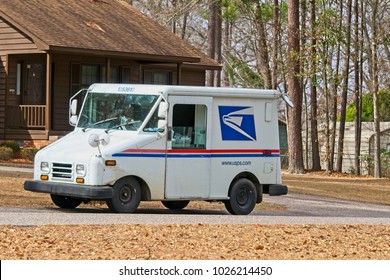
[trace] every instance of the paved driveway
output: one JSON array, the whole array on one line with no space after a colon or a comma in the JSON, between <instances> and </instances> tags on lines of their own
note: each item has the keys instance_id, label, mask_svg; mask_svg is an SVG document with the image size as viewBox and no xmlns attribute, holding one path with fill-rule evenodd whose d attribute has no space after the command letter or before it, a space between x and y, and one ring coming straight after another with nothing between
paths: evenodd
<instances>
[{"instance_id":1,"label":"paved driveway","mask_svg":"<svg viewBox=\"0 0 390 280\"><path fill-rule=\"evenodd\" d=\"M275 197L264 196L264 201L283 205L286 210L256 211L247 216L234 216L223 210L185 210L175 212L165 209L144 208L133 214L114 214L105 209L88 209L81 208L69 211L57 208L0 207L0 225L18 225L23 226L53 224L390 224L390 207L381 205L351 202L328 198L293 194L287 196Z\"/></svg>"}]
</instances>

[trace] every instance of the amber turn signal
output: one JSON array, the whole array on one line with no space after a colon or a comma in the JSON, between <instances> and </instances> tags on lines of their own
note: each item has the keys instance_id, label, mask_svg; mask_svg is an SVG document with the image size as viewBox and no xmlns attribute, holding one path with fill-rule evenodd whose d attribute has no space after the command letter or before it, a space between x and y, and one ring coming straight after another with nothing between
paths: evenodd
<instances>
[{"instance_id":1,"label":"amber turn signal","mask_svg":"<svg viewBox=\"0 0 390 280\"><path fill-rule=\"evenodd\" d=\"M106 160L105 163L106 166L116 166L116 161L114 160Z\"/></svg>"},{"instance_id":2,"label":"amber turn signal","mask_svg":"<svg viewBox=\"0 0 390 280\"><path fill-rule=\"evenodd\" d=\"M84 178L76 178L76 182L79 183L84 183Z\"/></svg>"}]
</instances>

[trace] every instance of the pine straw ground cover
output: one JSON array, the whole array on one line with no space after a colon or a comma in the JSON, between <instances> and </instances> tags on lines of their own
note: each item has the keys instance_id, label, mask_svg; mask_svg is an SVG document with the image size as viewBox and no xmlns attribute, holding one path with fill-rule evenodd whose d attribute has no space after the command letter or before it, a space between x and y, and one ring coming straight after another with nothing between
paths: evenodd
<instances>
[{"instance_id":1,"label":"pine straw ground cover","mask_svg":"<svg viewBox=\"0 0 390 280\"><path fill-rule=\"evenodd\" d=\"M356 226L336 225L317 226L313 225L209 225L197 224L195 225L82 225L17 227L11 226L0 227L0 259L127 259L131 260L190 259L214 260L237 259L245 260L254 259L298 260L311 259L390 259L390 227L361 225Z\"/></svg>"},{"instance_id":2,"label":"pine straw ground cover","mask_svg":"<svg viewBox=\"0 0 390 280\"><path fill-rule=\"evenodd\" d=\"M295 260L306 259L390 259L390 225L222 225L188 224L184 225L140 225L55 225L22 227L14 226L0 226L0 259L92 259L135 259L139 260L178 259L202 259L206 260L241 259L272 259L276 260L291 259ZM52 207L49 195L26 192L22 189L26 174L2 174L0 181L0 206ZM285 175L285 180L292 191L306 188L310 189L313 185L319 188L329 186L334 177L324 176L320 174L297 176ZM385 197L390 189L389 181L379 180L375 186ZM339 186L356 186L362 178L336 178L345 182L339 182ZM284 210L274 205L265 205L266 208ZM367 186L368 182L359 185ZM212 207L222 207L217 204ZM202 207L202 203L195 206ZM368 183L374 185L375 181Z\"/></svg>"}]
</instances>

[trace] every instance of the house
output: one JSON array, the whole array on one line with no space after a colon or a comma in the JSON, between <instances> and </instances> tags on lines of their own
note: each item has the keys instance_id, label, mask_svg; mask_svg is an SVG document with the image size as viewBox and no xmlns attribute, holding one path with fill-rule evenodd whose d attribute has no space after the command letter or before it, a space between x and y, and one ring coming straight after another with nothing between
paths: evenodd
<instances>
[{"instance_id":1,"label":"house","mask_svg":"<svg viewBox=\"0 0 390 280\"><path fill-rule=\"evenodd\" d=\"M362 122L361 143L361 148L360 157L361 163L360 165L362 174L373 174L373 166L375 135L375 128L373 122ZM345 126L344 145L342 168L342 172L353 173L355 172L355 142L356 144L355 135L355 122L346 122ZM390 151L390 122L380 122L381 140L380 138L381 145L381 149ZM323 126L318 129L319 136L321 163L322 169L326 169L326 136L325 129ZM308 155L306 165L309 169L312 166L310 141L309 140L308 151ZM388 174L390 163L382 166L384 174ZM339 121L336 126L336 139L338 139L339 125ZM337 144L335 150L335 163L337 159ZM305 149L305 140L303 146ZM307 154L305 150L303 154Z\"/></svg>"},{"instance_id":2,"label":"house","mask_svg":"<svg viewBox=\"0 0 390 280\"><path fill-rule=\"evenodd\" d=\"M65 1L51 0L0 0L0 140L54 140L70 131L71 127L68 123L68 99L80 90L96 82L167 84L194 85L205 86L205 70L221 70L220 65L169 31L141 13L125 1L93 0L69 0Z\"/></svg>"}]
</instances>

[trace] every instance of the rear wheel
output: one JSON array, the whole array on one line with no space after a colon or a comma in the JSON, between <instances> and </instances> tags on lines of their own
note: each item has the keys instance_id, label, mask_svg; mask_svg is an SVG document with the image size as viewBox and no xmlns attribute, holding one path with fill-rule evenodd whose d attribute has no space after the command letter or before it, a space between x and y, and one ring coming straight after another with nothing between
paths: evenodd
<instances>
[{"instance_id":1,"label":"rear wheel","mask_svg":"<svg viewBox=\"0 0 390 280\"><path fill-rule=\"evenodd\" d=\"M255 208L256 202L257 197L256 188L252 181L245 178L241 178L236 181L232 187L230 193L230 199L225 201L224 201L226 209L228 210L228 212L234 215L248 215Z\"/></svg>"},{"instance_id":2,"label":"rear wheel","mask_svg":"<svg viewBox=\"0 0 390 280\"><path fill-rule=\"evenodd\" d=\"M132 213L136 211L140 203L141 199L141 188L139 182L135 178L131 177L127 177L119 180L114 184L113 189L113 196L111 199L107 200L107 204L109 208L112 212L123 213Z\"/></svg>"},{"instance_id":3,"label":"rear wheel","mask_svg":"<svg viewBox=\"0 0 390 280\"><path fill-rule=\"evenodd\" d=\"M162 201L162 204L167 208L173 210L180 210L184 208L188 205L190 201L188 200L180 200L176 201Z\"/></svg>"},{"instance_id":4,"label":"rear wheel","mask_svg":"<svg viewBox=\"0 0 390 280\"><path fill-rule=\"evenodd\" d=\"M72 197L59 195L51 194L51 198L54 204L59 207L61 208L68 209L73 209L79 206L82 202L82 200L80 199L74 198Z\"/></svg>"}]
</instances>

